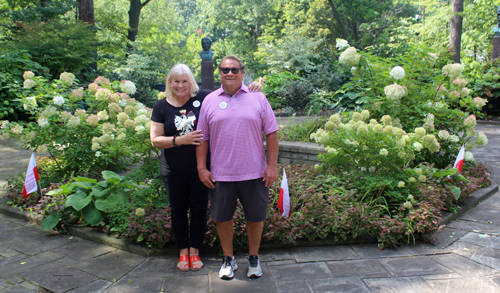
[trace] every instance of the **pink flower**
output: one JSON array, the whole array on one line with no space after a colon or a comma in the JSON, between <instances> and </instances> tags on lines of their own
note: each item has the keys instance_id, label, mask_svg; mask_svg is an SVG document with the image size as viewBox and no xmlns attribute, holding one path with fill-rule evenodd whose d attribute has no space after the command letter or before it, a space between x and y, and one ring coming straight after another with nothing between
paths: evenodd
<instances>
[{"instance_id":1,"label":"pink flower","mask_svg":"<svg viewBox=\"0 0 500 293\"><path fill-rule=\"evenodd\" d=\"M479 98L481 97L477 97L475 98L474 99L474 103L475 103L477 107L481 107L485 106L488 101L485 99Z\"/></svg>"},{"instance_id":2,"label":"pink flower","mask_svg":"<svg viewBox=\"0 0 500 293\"><path fill-rule=\"evenodd\" d=\"M105 86L109 86L111 85L109 80L101 76L99 76L95 79L94 83L102 86L105 85Z\"/></svg>"},{"instance_id":3,"label":"pink flower","mask_svg":"<svg viewBox=\"0 0 500 293\"><path fill-rule=\"evenodd\" d=\"M86 122L89 124L87 125L96 126L98 123L99 119L97 115L90 115L86 120Z\"/></svg>"},{"instance_id":4,"label":"pink flower","mask_svg":"<svg viewBox=\"0 0 500 293\"><path fill-rule=\"evenodd\" d=\"M88 90L92 93L98 92L97 91L100 87L95 83L90 83L88 86Z\"/></svg>"}]
</instances>

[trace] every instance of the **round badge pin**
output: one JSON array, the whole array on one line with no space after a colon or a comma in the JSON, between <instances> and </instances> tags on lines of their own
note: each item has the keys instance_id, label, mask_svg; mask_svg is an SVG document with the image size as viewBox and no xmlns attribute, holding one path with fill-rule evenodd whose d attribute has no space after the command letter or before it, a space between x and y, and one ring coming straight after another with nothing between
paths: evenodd
<instances>
[{"instance_id":1,"label":"round badge pin","mask_svg":"<svg viewBox=\"0 0 500 293\"><path fill-rule=\"evenodd\" d=\"M227 107L227 103L225 102L221 102L219 106L220 106L221 109L226 109Z\"/></svg>"},{"instance_id":2,"label":"round badge pin","mask_svg":"<svg viewBox=\"0 0 500 293\"><path fill-rule=\"evenodd\" d=\"M200 107L201 104L200 101L196 100L193 102L193 106L196 107Z\"/></svg>"}]
</instances>

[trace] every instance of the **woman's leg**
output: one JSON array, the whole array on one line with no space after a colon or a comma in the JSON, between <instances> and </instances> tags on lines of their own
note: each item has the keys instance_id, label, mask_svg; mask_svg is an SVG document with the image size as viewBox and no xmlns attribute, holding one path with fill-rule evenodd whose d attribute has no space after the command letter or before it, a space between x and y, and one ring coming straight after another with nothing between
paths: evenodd
<instances>
[{"instance_id":1,"label":"woman's leg","mask_svg":"<svg viewBox=\"0 0 500 293\"><path fill-rule=\"evenodd\" d=\"M190 183L189 194L190 198L189 202L190 214L190 244L191 248L198 249L202 247L206 231L207 221L208 195L208 188L204 186L199 179L198 175L197 173L190 176Z\"/></svg>"}]
</instances>

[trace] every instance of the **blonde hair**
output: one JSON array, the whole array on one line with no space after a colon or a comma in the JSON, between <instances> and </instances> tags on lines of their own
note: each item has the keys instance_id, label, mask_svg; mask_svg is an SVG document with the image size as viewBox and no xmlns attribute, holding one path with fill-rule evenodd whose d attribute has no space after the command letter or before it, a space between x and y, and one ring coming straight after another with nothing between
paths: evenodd
<instances>
[{"instance_id":1,"label":"blonde hair","mask_svg":"<svg viewBox=\"0 0 500 293\"><path fill-rule=\"evenodd\" d=\"M186 76L190 84L190 96L193 97L198 93L199 88L196 82L193 74L187 65L183 64L178 64L171 68L170 70L166 77L165 86L165 93L167 97L172 96L172 90L170 85L170 81L182 75Z\"/></svg>"}]
</instances>

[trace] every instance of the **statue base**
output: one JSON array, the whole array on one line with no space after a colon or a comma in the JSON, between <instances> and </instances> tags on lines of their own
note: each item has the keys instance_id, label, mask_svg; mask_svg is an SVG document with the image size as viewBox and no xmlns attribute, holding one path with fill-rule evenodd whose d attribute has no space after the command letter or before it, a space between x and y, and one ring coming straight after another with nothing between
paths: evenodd
<instances>
[{"instance_id":1,"label":"statue base","mask_svg":"<svg viewBox=\"0 0 500 293\"><path fill-rule=\"evenodd\" d=\"M201 63L201 88L204 89L210 90L214 91L214 74L213 61L206 60L202 60Z\"/></svg>"},{"instance_id":2,"label":"statue base","mask_svg":"<svg viewBox=\"0 0 500 293\"><path fill-rule=\"evenodd\" d=\"M492 60L494 60L500 56L500 36L494 36L493 39L493 47L492 56Z\"/></svg>"}]
</instances>

